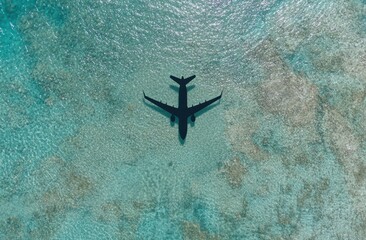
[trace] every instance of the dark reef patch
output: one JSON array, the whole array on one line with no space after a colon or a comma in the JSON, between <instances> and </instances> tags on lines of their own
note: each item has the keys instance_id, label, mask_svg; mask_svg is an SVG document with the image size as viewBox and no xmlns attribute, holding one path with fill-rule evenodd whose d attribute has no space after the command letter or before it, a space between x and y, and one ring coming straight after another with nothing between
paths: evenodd
<instances>
[{"instance_id":1,"label":"dark reef patch","mask_svg":"<svg viewBox=\"0 0 366 240\"><path fill-rule=\"evenodd\" d=\"M24 233L23 231L24 227L21 219L17 217L13 216L5 219L0 220L0 235L1 239L8 240L20 239L24 239Z\"/></svg>"},{"instance_id":2,"label":"dark reef patch","mask_svg":"<svg viewBox=\"0 0 366 240\"><path fill-rule=\"evenodd\" d=\"M209 234L205 231L201 229L199 224L193 223L194 222L183 221L182 224L183 232L184 236L184 240L193 240L191 239L200 240L217 240L222 239L217 236L211 235Z\"/></svg>"},{"instance_id":3,"label":"dark reef patch","mask_svg":"<svg viewBox=\"0 0 366 240\"><path fill-rule=\"evenodd\" d=\"M263 130L259 130L253 134L252 138L253 142L254 143L261 149L269 153L279 154L283 153L286 149L281 140L281 136L277 130L273 129L261 129Z\"/></svg>"},{"instance_id":4,"label":"dark reef patch","mask_svg":"<svg viewBox=\"0 0 366 240\"><path fill-rule=\"evenodd\" d=\"M237 188L241 187L244 176L246 170L243 164L240 159L237 157L229 161L226 161L223 165L219 170L219 172L223 174L229 185L233 188Z\"/></svg>"}]
</instances>

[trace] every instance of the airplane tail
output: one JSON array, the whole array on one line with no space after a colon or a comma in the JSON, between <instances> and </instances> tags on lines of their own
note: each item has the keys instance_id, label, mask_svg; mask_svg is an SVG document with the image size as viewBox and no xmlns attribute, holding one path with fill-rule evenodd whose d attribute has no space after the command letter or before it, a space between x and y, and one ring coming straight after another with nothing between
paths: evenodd
<instances>
[{"instance_id":1,"label":"airplane tail","mask_svg":"<svg viewBox=\"0 0 366 240\"><path fill-rule=\"evenodd\" d=\"M180 79L174 76L170 75L170 78L180 85L186 85L197 76L194 75L192 76L191 77L185 78L182 77L182 79Z\"/></svg>"}]
</instances>

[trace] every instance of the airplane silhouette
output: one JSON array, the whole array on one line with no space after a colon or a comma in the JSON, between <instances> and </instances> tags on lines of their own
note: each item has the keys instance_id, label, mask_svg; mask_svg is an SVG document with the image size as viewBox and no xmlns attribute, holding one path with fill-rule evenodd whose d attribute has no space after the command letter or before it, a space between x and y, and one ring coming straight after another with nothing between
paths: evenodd
<instances>
[{"instance_id":1,"label":"airplane silhouette","mask_svg":"<svg viewBox=\"0 0 366 240\"><path fill-rule=\"evenodd\" d=\"M187 127L188 123L187 118L191 115L191 121L194 122L196 118L194 114L213 103L221 98L223 92L218 96L212 99L196 105L192 105L191 107L187 107L187 89L186 85L197 76L194 75L187 78L183 77L180 79L171 75L170 78L180 85L179 90L179 103L178 108L168 105L156 100L149 97L145 95L143 90L144 98L157 106L163 109L171 114L170 120L173 122L175 121L175 116L179 118L179 133L182 139L184 140L186 136L187 132Z\"/></svg>"}]
</instances>

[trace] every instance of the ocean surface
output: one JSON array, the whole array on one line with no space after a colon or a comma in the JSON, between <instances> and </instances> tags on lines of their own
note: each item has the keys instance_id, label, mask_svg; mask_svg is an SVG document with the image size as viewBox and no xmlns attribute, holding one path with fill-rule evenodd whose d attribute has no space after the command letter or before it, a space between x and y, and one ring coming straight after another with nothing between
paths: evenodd
<instances>
[{"instance_id":1,"label":"ocean surface","mask_svg":"<svg viewBox=\"0 0 366 240\"><path fill-rule=\"evenodd\" d=\"M0 240L33 239L95 240L114 239L193 240L246 239L366 239L366 0L196 0L152 0L0 0ZM171 124L168 115L154 109L143 98L142 90L149 96L177 107L178 93L168 75L187 77L196 74L187 97L189 106L215 97L224 91L221 102L197 117L195 124L189 124L187 137L184 142L179 139L177 124Z\"/></svg>"}]
</instances>

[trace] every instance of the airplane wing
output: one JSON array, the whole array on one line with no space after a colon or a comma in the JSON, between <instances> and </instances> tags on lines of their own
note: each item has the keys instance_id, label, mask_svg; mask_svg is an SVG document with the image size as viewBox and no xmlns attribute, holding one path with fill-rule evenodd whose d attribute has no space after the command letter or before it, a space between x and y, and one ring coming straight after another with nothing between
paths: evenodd
<instances>
[{"instance_id":1,"label":"airplane wing","mask_svg":"<svg viewBox=\"0 0 366 240\"><path fill-rule=\"evenodd\" d=\"M203 109L213 103L221 98L222 94L222 91L221 94L218 96L212 99L199 104L188 108L188 115L191 115Z\"/></svg>"},{"instance_id":2,"label":"airplane wing","mask_svg":"<svg viewBox=\"0 0 366 240\"><path fill-rule=\"evenodd\" d=\"M178 109L174 107L163 103L149 97L145 95L145 94L143 91L144 97L146 99L157 106L172 114L176 116L178 116Z\"/></svg>"}]
</instances>

